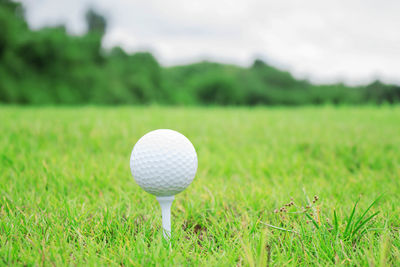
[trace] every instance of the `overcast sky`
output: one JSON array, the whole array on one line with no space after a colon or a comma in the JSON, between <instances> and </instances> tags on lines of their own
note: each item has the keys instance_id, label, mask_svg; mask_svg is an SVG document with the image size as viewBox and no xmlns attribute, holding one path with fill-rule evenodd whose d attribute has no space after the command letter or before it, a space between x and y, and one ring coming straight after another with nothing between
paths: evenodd
<instances>
[{"instance_id":1,"label":"overcast sky","mask_svg":"<svg viewBox=\"0 0 400 267\"><path fill-rule=\"evenodd\" d=\"M48 25L65 24L72 34L81 34L85 32L84 13L90 5L108 18L108 28L103 44L105 48L118 45L130 52L147 50L152 52L163 65L176 65L205 60L209 60L246 66L250 65L255 58L262 58L270 64L289 71L299 78L307 78L314 82L325 83L344 81L349 84L365 84L378 78L386 82L400 84L400 0L296 0L292 1L246 0L227 1L215 0L89 0L22 0L26 8L28 23L35 29Z\"/></svg>"}]
</instances>

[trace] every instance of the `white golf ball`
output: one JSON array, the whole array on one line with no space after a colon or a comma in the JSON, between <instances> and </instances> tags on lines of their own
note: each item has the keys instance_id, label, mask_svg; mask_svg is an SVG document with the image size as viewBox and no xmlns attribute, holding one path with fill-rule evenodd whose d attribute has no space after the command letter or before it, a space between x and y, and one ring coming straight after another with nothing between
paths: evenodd
<instances>
[{"instance_id":1,"label":"white golf ball","mask_svg":"<svg viewBox=\"0 0 400 267\"><path fill-rule=\"evenodd\" d=\"M182 191L190 185L194 178L197 170L197 157L195 149L190 141L183 135L175 131L166 129L160 129L148 133L139 139L133 149L130 160L130 166L132 174L136 182L147 192L157 196L172 196Z\"/></svg>"}]
</instances>

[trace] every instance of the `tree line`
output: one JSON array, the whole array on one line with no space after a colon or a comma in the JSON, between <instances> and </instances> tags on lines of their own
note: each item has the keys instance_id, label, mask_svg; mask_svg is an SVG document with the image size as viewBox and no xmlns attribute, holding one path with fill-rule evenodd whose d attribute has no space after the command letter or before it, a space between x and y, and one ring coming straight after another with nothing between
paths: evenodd
<instances>
[{"instance_id":1,"label":"tree line","mask_svg":"<svg viewBox=\"0 0 400 267\"><path fill-rule=\"evenodd\" d=\"M107 20L91 9L86 13L87 33L81 36L69 35L64 26L48 27L38 30L32 30L28 27L21 4L8 0L0 0L0 103L44 105L54 105L61 104L68 105L91 104L111 105L119 104L212 105L299 105L322 104L367 104L396 103L400 102L400 85L389 85L376 81L366 86L349 87L343 84L325 85L314 85L305 80L297 80L289 73L275 68L260 60L255 60L252 66L246 68L232 65L204 62L182 66L168 67L161 66L151 53L144 52L129 54L119 47L107 51L102 48L101 41L107 29Z\"/></svg>"}]
</instances>

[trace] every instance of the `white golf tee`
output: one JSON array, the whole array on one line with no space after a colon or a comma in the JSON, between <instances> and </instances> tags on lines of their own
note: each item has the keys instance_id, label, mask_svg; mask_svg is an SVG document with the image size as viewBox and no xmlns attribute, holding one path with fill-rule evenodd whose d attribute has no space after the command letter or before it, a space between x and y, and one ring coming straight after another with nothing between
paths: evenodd
<instances>
[{"instance_id":1,"label":"white golf tee","mask_svg":"<svg viewBox=\"0 0 400 267\"><path fill-rule=\"evenodd\" d=\"M162 219L163 235L166 240L169 240L171 236L171 206L174 199L174 196L158 196L160 197L156 197L161 207L162 215Z\"/></svg>"}]
</instances>

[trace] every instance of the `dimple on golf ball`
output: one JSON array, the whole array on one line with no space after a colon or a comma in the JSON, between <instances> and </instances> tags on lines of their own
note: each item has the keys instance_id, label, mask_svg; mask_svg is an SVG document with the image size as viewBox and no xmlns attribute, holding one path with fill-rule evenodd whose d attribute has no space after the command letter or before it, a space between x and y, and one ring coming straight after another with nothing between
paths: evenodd
<instances>
[{"instance_id":1,"label":"dimple on golf ball","mask_svg":"<svg viewBox=\"0 0 400 267\"><path fill-rule=\"evenodd\" d=\"M147 192L157 196L172 196L182 191L190 185L194 178L197 170L197 155L194 147L190 141L183 135L175 131L167 129L159 129L148 133L141 138L135 145L132 152L130 160L130 166L132 174L136 182Z\"/></svg>"}]
</instances>

